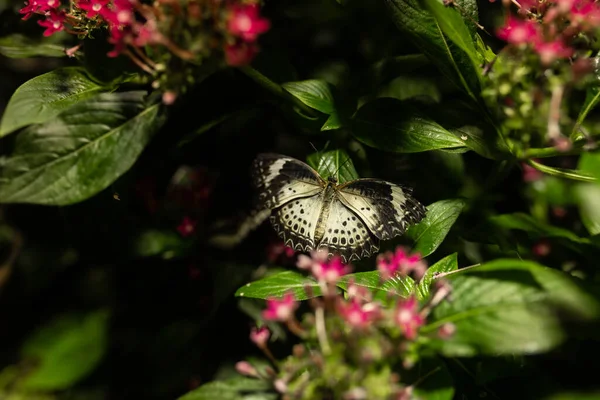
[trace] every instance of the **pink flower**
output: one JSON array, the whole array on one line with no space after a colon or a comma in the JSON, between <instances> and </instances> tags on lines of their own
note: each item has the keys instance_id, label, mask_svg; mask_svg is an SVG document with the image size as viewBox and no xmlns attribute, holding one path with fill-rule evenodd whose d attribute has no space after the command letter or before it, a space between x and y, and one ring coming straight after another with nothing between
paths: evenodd
<instances>
[{"instance_id":1,"label":"pink flower","mask_svg":"<svg viewBox=\"0 0 600 400\"><path fill-rule=\"evenodd\" d=\"M253 377L257 377L259 376L258 372L254 366L248 362L246 361L240 361L235 364L235 368L237 372L243 375Z\"/></svg>"},{"instance_id":2,"label":"pink flower","mask_svg":"<svg viewBox=\"0 0 600 400\"><path fill-rule=\"evenodd\" d=\"M270 332L268 328L263 326L264 327L258 328L254 327L251 331L250 336L251 341L256 344L259 348L261 348L265 347L270 336Z\"/></svg>"},{"instance_id":3,"label":"pink flower","mask_svg":"<svg viewBox=\"0 0 600 400\"><path fill-rule=\"evenodd\" d=\"M596 2L589 0L571 0L566 2L565 7L568 7L569 3L571 3L569 18L572 24L577 26L581 26L582 28L595 27L600 23L600 8Z\"/></svg>"},{"instance_id":4,"label":"pink flower","mask_svg":"<svg viewBox=\"0 0 600 400\"><path fill-rule=\"evenodd\" d=\"M394 316L396 324L400 327L405 337L410 340L413 340L416 336L418 328L424 324L425 320L419 313L416 297L412 296L407 299L399 302Z\"/></svg>"},{"instance_id":5,"label":"pink flower","mask_svg":"<svg viewBox=\"0 0 600 400\"><path fill-rule=\"evenodd\" d=\"M286 321L292 317L295 310L299 305L295 300L293 293L287 293L281 299L271 298L267 299L267 309L263 311L262 315L265 320Z\"/></svg>"},{"instance_id":6,"label":"pink flower","mask_svg":"<svg viewBox=\"0 0 600 400\"><path fill-rule=\"evenodd\" d=\"M523 163L522 164L523 172L522 177L524 182L533 182L542 179L544 175L542 172L527 164Z\"/></svg>"},{"instance_id":7,"label":"pink flower","mask_svg":"<svg viewBox=\"0 0 600 400\"><path fill-rule=\"evenodd\" d=\"M294 249L285 245L283 242L279 241L278 242L270 243L267 248L267 257L270 263L274 263L281 257L286 259L290 259L294 257L295 253Z\"/></svg>"},{"instance_id":8,"label":"pink flower","mask_svg":"<svg viewBox=\"0 0 600 400\"><path fill-rule=\"evenodd\" d=\"M360 304L358 301L354 300L346 302L340 300L337 305L337 310L340 315L350 326L361 329L368 328L380 315L379 306L375 303Z\"/></svg>"},{"instance_id":9,"label":"pink flower","mask_svg":"<svg viewBox=\"0 0 600 400\"><path fill-rule=\"evenodd\" d=\"M234 44L226 45L224 49L226 61L228 65L233 66L241 66L249 64L258 52L258 47L253 43L248 43L241 42Z\"/></svg>"},{"instance_id":10,"label":"pink flower","mask_svg":"<svg viewBox=\"0 0 600 400\"><path fill-rule=\"evenodd\" d=\"M420 277L424 272L425 268L425 264L421 261L421 257L419 253L409 255L402 247L398 247L394 253L388 252L384 254L380 254L377 258L377 266L382 279L386 280L398 274L404 276L409 274L412 272L417 272Z\"/></svg>"},{"instance_id":11,"label":"pink flower","mask_svg":"<svg viewBox=\"0 0 600 400\"><path fill-rule=\"evenodd\" d=\"M177 228L178 231L182 237L187 237L193 234L195 230L196 225L196 221L191 220L190 218L186 216Z\"/></svg>"},{"instance_id":12,"label":"pink flower","mask_svg":"<svg viewBox=\"0 0 600 400\"><path fill-rule=\"evenodd\" d=\"M117 27L122 27L131 25L135 20L134 11L134 6L133 1L127 0L113 0L112 7L103 7L100 13L103 18L112 26Z\"/></svg>"},{"instance_id":13,"label":"pink flower","mask_svg":"<svg viewBox=\"0 0 600 400\"><path fill-rule=\"evenodd\" d=\"M536 42L539 34L539 27L537 23L529 20L523 20L509 16L506 21L505 25L501 28L497 30L497 37L512 44L527 44Z\"/></svg>"},{"instance_id":14,"label":"pink flower","mask_svg":"<svg viewBox=\"0 0 600 400\"><path fill-rule=\"evenodd\" d=\"M535 49L541 59L542 64L548 65L557 59L570 57L573 54L574 50L566 45L562 40L558 39L551 42L537 42L535 45Z\"/></svg>"},{"instance_id":15,"label":"pink flower","mask_svg":"<svg viewBox=\"0 0 600 400\"><path fill-rule=\"evenodd\" d=\"M338 281L340 277L350 272L351 268L343 263L341 257L335 256L329 261L321 262L317 262L313 263L312 274L317 280L330 283L334 283Z\"/></svg>"},{"instance_id":16,"label":"pink flower","mask_svg":"<svg viewBox=\"0 0 600 400\"><path fill-rule=\"evenodd\" d=\"M444 323L438 330L438 337L445 340L450 338L455 334L456 330L456 325L450 322L446 323Z\"/></svg>"},{"instance_id":17,"label":"pink flower","mask_svg":"<svg viewBox=\"0 0 600 400\"><path fill-rule=\"evenodd\" d=\"M367 287L356 285L353 278L348 281L346 292L348 299L355 299L362 302L367 302L371 301L372 297L372 292L366 288Z\"/></svg>"},{"instance_id":18,"label":"pink flower","mask_svg":"<svg viewBox=\"0 0 600 400\"><path fill-rule=\"evenodd\" d=\"M549 242L545 240L542 239L533 246L532 251L535 256L540 257L544 257L551 253L551 246Z\"/></svg>"},{"instance_id":19,"label":"pink flower","mask_svg":"<svg viewBox=\"0 0 600 400\"><path fill-rule=\"evenodd\" d=\"M110 0L79 0L76 5L82 10L87 11L86 18L93 18L97 16L102 14L106 10Z\"/></svg>"},{"instance_id":20,"label":"pink flower","mask_svg":"<svg viewBox=\"0 0 600 400\"><path fill-rule=\"evenodd\" d=\"M233 35L241 37L244 41L253 42L257 39L258 35L263 33L269 30L270 26L269 20L260 17L259 12L258 4L242 5L236 4L229 9L228 27L227 28L229 32Z\"/></svg>"},{"instance_id":21,"label":"pink flower","mask_svg":"<svg viewBox=\"0 0 600 400\"><path fill-rule=\"evenodd\" d=\"M33 0L27 2L25 7L19 10L20 14L27 14L21 19L26 20L31 17L34 13L45 14L52 10L56 10L60 5L60 0Z\"/></svg>"},{"instance_id":22,"label":"pink flower","mask_svg":"<svg viewBox=\"0 0 600 400\"><path fill-rule=\"evenodd\" d=\"M66 18L64 12L52 10L46 14L46 20L37 21L39 25L46 28L43 34L45 37L50 36L55 33L64 30L64 22Z\"/></svg>"}]
</instances>

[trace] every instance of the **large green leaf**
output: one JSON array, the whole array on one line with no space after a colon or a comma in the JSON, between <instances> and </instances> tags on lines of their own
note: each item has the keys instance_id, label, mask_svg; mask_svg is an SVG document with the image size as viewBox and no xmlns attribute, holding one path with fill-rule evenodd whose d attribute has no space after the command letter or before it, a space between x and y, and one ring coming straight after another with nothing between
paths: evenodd
<instances>
[{"instance_id":1,"label":"large green leaf","mask_svg":"<svg viewBox=\"0 0 600 400\"><path fill-rule=\"evenodd\" d=\"M442 28L432 13L423 6L420 0L385 0L392 14L392 18L400 30L411 39L416 46L434 63L447 78L466 93L474 100L479 92L479 80L480 72L474 67L473 63L467 54L455 44L448 40Z\"/></svg>"},{"instance_id":2,"label":"large green leaf","mask_svg":"<svg viewBox=\"0 0 600 400\"><path fill-rule=\"evenodd\" d=\"M445 35L461 49L470 59L475 70L479 70L480 62L471 33L464 21L462 16L455 8L443 6L445 5L438 0L425 0L426 5Z\"/></svg>"},{"instance_id":3,"label":"large green leaf","mask_svg":"<svg viewBox=\"0 0 600 400\"><path fill-rule=\"evenodd\" d=\"M507 229L523 230L536 238L545 238L552 237L565 239L575 243L586 244L590 243L589 239L579 237L567 229L556 227L537 220L528 214L520 213L515 213L511 214L505 214L492 217L489 220L492 224Z\"/></svg>"},{"instance_id":4,"label":"large green leaf","mask_svg":"<svg viewBox=\"0 0 600 400\"><path fill-rule=\"evenodd\" d=\"M339 185L349 181L355 180L359 178L352 161L349 155L343 150L334 150L322 153L320 152L310 154L307 158L308 164L316 170L321 176L325 180L331 177L335 178Z\"/></svg>"},{"instance_id":5,"label":"large green leaf","mask_svg":"<svg viewBox=\"0 0 600 400\"><path fill-rule=\"evenodd\" d=\"M162 122L159 103L145 108L146 92L137 91L121 93L101 94L73 106L44 124L31 126L17 136L14 151L0 164L0 203L29 203L62 205L75 203L86 199L103 190L131 167Z\"/></svg>"},{"instance_id":6,"label":"large green leaf","mask_svg":"<svg viewBox=\"0 0 600 400\"><path fill-rule=\"evenodd\" d=\"M22 127L33 124L42 123L48 121L78 102L96 95L101 92L110 90L112 87L107 87L92 81L83 68L77 67L68 67L58 69L36 77L26 82L17 89L11 98L2 117L0 124L0 138Z\"/></svg>"},{"instance_id":7,"label":"large green leaf","mask_svg":"<svg viewBox=\"0 0 600 400\"><path fill-rule=\"evenodd\" d=\"M283 83L281 86L287 91L297 98L306 105L320 112L330 116L321 129L322 131L341 128L341 122L336 110L334 97L331 89L328 83L323 80L312 79L303 81Z\"/></svg>"},{"instance_id":8,"label":"large green leaf","mask_svg":"<svg viewBox=\"0 0 600 400\"><path fill-rule=\"evenodd\" d=\"M573 192L579 208L579 212L583 223L590 235L596 235L600 234L600 184L582 183L576 185Z\"/></svg>"},{"instance_id":9,"label":"large green leaf","mask_svg":"<svg viewBox=\"0 0 600 400\"><path fill-rule=\"evenodd\" d=\"M428 297L430 293L430 287L436 275L442 273L458 270L457 252L447 256L440 260L436 263L428 268L425 274L417 286L417 294L420 299L424 299Z\"/></svg>"},{"instance_id":10,"label":"large green leaf","mask_svg":"<svg viewBox=\"0 0 600 400\"><path fill-rule=\"evenodd\" d=\"M434 321L423 327L422 333L433 332L446 323L453 323L456 327L456 331L452 338L435 342L439 349L445 356L473 356L481 354L493 355L512 354L532 354L547 351L561 343L565 337L563 319L582 321L596 319L600 313L600 305L595 298L583 289L574 278L562 272L542 266L533 262L511 259L499 259L478 267L455 273L447 277L452 287L452 301L443 302L434 310Z\"/></svg>"},{"instance_id":11,"label":"large green leaf","mask_svg":"<svg viewBox=\"0 0 600 400\"><path fill-rule=\"evenodd\" d=\"M6 57L13 58L24 58L41 56L46 57L66 57L65 46L55 43L56 39L52 38L35 39L19 34L13 34L11 35L0 38L0 54Z\"/></svg>"},{"instance_id":12,"label":"large green leaf","mask_svg":"<svg viewBox=\"0 0 600 400\"><path fill-rule=\"evenodd\" d=\"M349 282L353 282L354 285L365 287L380 298L386 297L389 294L405 298L412 294L414 289L415 284L413 279L409 277L394 277L383 282L381 282L379 271L369 271L367 272L361 272L345 275L339 280L337 285L344 290L347 290Z\"/></svg>"},{"instance_id":13,"label":"large green leaf","mask_svg":"<svg viewBox=\"0 0 600 400\"><path fill-rule=\"evenodd\" d=\"M24 378L23 387L29 390L50 391L67 389L79 381L95 369L107 350L108 330L108 322L109 314L105 311L99 311L83 316L69 315L60 318L46 325L25 341L21 353L25 360L34 361L35 368Z\"/></svg>"},{"instance_id":14,"label":"large green leaf","mask_svg":"<svg viewBox=\"0 0 600 400\"><path fill-rule=\"evenodd\" d=\"M265 299L272 297L280 297L290 292L294 294L296 300L305 300L312 297L319 296L321 293L318 283L313 279L305 276L297 272L291 271L284 271L247 284L237 290L234 296ZM306 292L307 286L313 291L312 296L308 296Z\"/></svg>"},{"instance_id":15,"label":"large green leaf","mask_svg":"<svg viewBox=\"0 0 600 400\"><path fill-rule=\"evenodd\" d=\"M594 177L600 182L600 152L596 151L597 152L586 152L582 154L579 160L578 166L578 170L583 172L589 174Z\"/></svg>"},{"instance_id":16,"label":"large green leaf","mask_svg":"<svg viewBox=\"0 0 600 400\"><path fill-rule=\"evenodd\" d=\"M360 108L353 119L353 134L358 140L367 145L385 151L407 153L411 153L437 149L466 147L464 141L444 128L440 125L411 106L397 100L389 98L382 98L373 101Z\"/></svg>"},{"instance_id":17,"label":"large green leaf","mask_svg":"<svg viewBox=\"0 0 600 400\"><path fill-rule=\"evenodd\" d=\"M457 219L465 205L464 199L449 199L436 202L428 206L426 216L420 223L410 227L405 235L414 240L415 244L412 250L420 253L422 257L426 257L435 251L443 241L450 229Z\"/></svg>"},{"instance_id":18,"label":"large green leaf","mask_svg":"<svg viewBox=\"0 0 600 400\"><path fill-rule=\"evenodd\" d=\"M243 400L247 399L264 400L275 400L278 396L274 393L266 393L271 387L270 383L266 381L240 376L231 378L221 381L219 380L207 383L178 398L178 400ZM250 394L244 394L245 392Z\"/></svg>"}]
</instances>

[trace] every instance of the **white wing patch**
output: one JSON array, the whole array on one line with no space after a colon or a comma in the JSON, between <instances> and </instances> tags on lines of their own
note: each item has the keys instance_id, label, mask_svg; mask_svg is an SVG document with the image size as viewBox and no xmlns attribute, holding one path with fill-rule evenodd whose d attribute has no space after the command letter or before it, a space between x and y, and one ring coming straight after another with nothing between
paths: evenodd
<instances>
[{"instance_id":1,"label":"white wing patch","mask_svg":"<svg viewBox=\"0 0 600 400\"><path fill-rule=\"evenodd\" d=\"M325 221L325 231L321 240L318 245L319 248L327 248L330 254L338 254L347 262L369 256L378 250L378 244L379 240L373 236L367 227L359 217L345 206L345 205L334 197L331 204L328 215Z\"/></svg>"},{"instance_id":2,"label":"white wing patch","mask_svg":"<svg viewBox=\"0 0 600 400\"><path fill-rule=\"evenodd\" d=\"M314 195L316 196L302 198L293 200L273 211L270 219L273 226L276 231L285 244L299 251L309 251L315 248L314 234L317 227L317 223L321 210L323 204L322 195Z\"/></svg>"}]
</instances>

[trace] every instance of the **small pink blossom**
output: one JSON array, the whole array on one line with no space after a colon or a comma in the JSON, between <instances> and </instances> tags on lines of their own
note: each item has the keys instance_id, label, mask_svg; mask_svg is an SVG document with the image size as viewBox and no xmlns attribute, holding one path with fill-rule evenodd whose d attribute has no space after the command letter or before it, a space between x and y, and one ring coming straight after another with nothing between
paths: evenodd
<instances>
[{"instance_id":1,"label":"small pink blossom","mask_svg":"<svg viewBox=\"0 0 600 400\"><path fill-rule=\"evenodd\" d=\"M251 331L250 336L251 341L257 345L260 348L266 347L267 342L270 336L270 332L268 328L263 326L263 327L258 328L254 327Z\"/></svg>"},{"instance_id":2,"label":"small pink blossom","mask_svg":"<svg viewBox=\"0 0 600 400\"><path fill-rule=\"evenodd\" d=\"M329 261L321 262L317 262L313 263L312 272L313 275L317 280L330 283L334 283L338 281L340 277L350 272L351 268L343 263L341 257L335 256Z\"/></svg>"},{"instance_id":3,"label":"small pink blossom","mask_svg":"<svg viewBox=\"0 0 600 400\"><path fill-rule=\"evenodd\" d=\"M64 30L64 23L66 18L64 12L60 11L50 10L46 15L46 19L38 21L39 25L46 28L43 34L45 37L50 36L55 33Z\"/></svg>"},{"instance_id":4,"label":"small pink blossom","mask_svg":"<svg viewBox=\"0 0 600 400\"><path fill-rule=\"evenodd\" d=\"M456 330L456 325L450 322L446 323L444 323L438 330L438 336L442 339L446 340L450 338L455 334Z\"/></svg>"},{"instance_id":5,"label":"small pink blossom","mask_svg":"<svg viewBox=\"0 0 600 400\"><path fill-rule=\"evenodd\" d=\"M238 42L240 43L226 45L224 49L225 57L227 64L234 67L246 65L250 63L254 58L258 52L258 47L253 43Z\"/></svg>"},{"instance_id":6,"label":"small pink blossom","mask_svg":"<svg viewBox=\"0 0 600 400\"><path fill-rule=\"evenodd\" d=\"M196 226L197 222L193 220L186 216L177 228L178 231L182 237L187 237L193 234L195 231Z\"/></svg>"},{"instance_id":7,"label":"small pink blossom","mask_svg":"<svg viewBox=\"0 0 600 400\"><path fill-rule=\"evenodd\" d=\"M532 43L536 42L539 34L539 27L537 23L529 20L522 20L509 15L504 26L497 30L497 37L510 43L518 45Z\"/></svg>"},{"instance_id":8,"label":"small pink blossom","mask_svg":"<svg viewBox=\"0 0 600 400\"><path fill-rule=\"evenodd\" d=\"M109 0L79 0L76 5L82 10L87 11L86 18L94 18L99 15L100 15L106 11L109 4Z\"/></svg>"},{"instance_id":9,"label":"small pink blossom","mask_svg":"<svg viewBox=\"0 0 600 400\"><path fill-rule=\"evenodd\" d=\"M551 253L551 246L549 242L545 240L541 240L535 244L532 249L533 254L538 257L544 257Z\"/></svg>"},{"instance_id":10,"label":"small pink blossom","mask_svg":"<svg viewBox=\"0 0 600 400\"><path fill-rule=\"evenodd\" d=\"M267 257L270 263L274 263L281 257L287 259L291 259L294 257L295 253L294 249L286 245L283 242L279 241L275 242L269 244L267 248Z\"/></svg>"},{"instance_id":11,"label":"small pink blossom","mask_svg":"<svg viewBox=\"0 0 600 400\"><path fill-rule=\"evenodd\" d=\"M557 59L567 58L573 55L574 50L570 47L566 46L562 40L558 39L551 42L537 42L535 45L535 49L540 57L542 64L546 65L550 64Z\"/></svg>"},{"instance_id":12,"label":"small pink blossom","mask_svg":"<svg viewBox=\"0 0 600 400\"><path fill-rule=\"evenodd\" d=\"M417 271L420 279L425 269L425 265L421 260L420 253L408 254L403 247L398 247L394 253L388 252L384 254L380 254L377 258L377 265L380 275L383 280L386 280L398 274L404 276Z\"/></svg>"},{"instance_id":13,"label":"small pink blossom","mask_svg":"<svg viewBox=\"0 0 600 400\"><path fill-rule=\"evenodd\" d=\"M254 42L260 34L264 33L269 30L270 26L269 20L262 18L259 14L259 8L257 4L241 5L238 4L231 7L229 11L228 25L227 30L233 35L240 37L247 42Z\"/></svg>"},{"instance_id":14,"label":"small pink blossom","mask_svg":"<svg viewBox=\"0 0 600 400\"><path fill-rule=\"evenodd\" d=\"M354 277L348 281L346 292L348 299L354 299L363 302L368 302L372 300L372 294L370 290L363 286L355 284Z\"/></svg>"},{"instance_id":15,"label":"small pink blossom","mask_svg":"<svg viewBox=\"0 0 600 400\"><path fill-rule=\"evenodd\" d=\"M584 29L588 28L597 27L600 23L600 8L596 2L591 0L570 0L566 1L565 8L571 3L569 14L568 13L571 24L578 26Z\"/></svg>"},{"instance_id":16,"label":"small pink blossom","mask_svg":"<svg viewBox=\"0 0 600 400\"><path fill-rule=\"evenodd\" d=\"M275 298L271 298L267 299L267 309L263 311L262 315L265 320L286 321L292 317L295 310L299 305L295 300L293 293L287 293L280 299Z\"/></svg>"},{"instance_id":17,"label":"small pink blossom","mask_svg":"<svg viewBox=\"0 0 600 400\"><path fill-rule=\"evenodd\" d=\"M235 368L237 372L243 375L253 377L257 377L259 376L258 372L254 366L248 362L246 361L240 361L235 364Z\"/></svg>"},{"instance_id":18,"label":"small pink blossom","mask_svg":"<svg viewBox=\"0 0 600 400\"><path fill-rule=\"evenodd\" d=\"M380 310L377 303L360 304L356 299L349 302L339 301L337 307L338 313L350 326L361 329L369 327L380 315Z\"/></svg>"},{"instance_id":19,"label":"small pink blossom","mask_svg":"<svg viewBox=\"0 0 600 400\"><path fill-rule=\"evenodd\" d=\"M394 316L396 324L400 327L404 335L407 339L412 340L416 338L418 328L424 324L425 320L419 313L418 307L419 305L415 296L412 296L407 299L399 302Z\"/></svg>"},{"instance_id":20,"label":"small pink blossom","mask_svg":"<svg viewBox=\"0 0 600 400\"><path fill-rule=\"evenodd\" d=\"M21 19L25 20L29 19L34 13L42 14L46 14L51 11L55 11L60 5L60 0L33 0L27 2L25 7L19 10L19 13L26 15Z\"/></svg>"},{"instance_id":21,"label":"small pink blossom","mask_svg":"<svg viewBox=\"0 0 600 400\"><path fill-rule=\"evenodd\" d=\"M525 163L522 163L522 170L523 168L522 178L524 182L533 182L542 179L545 175L540 171L533 167Z\"/></svg>"}]
</instances>

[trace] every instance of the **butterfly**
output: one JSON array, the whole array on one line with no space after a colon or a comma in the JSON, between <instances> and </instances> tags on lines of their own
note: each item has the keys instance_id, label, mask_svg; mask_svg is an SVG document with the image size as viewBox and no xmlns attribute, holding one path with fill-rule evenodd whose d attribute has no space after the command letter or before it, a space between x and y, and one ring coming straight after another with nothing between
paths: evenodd
<instances>
[{"instance_id":1,"label":"butterfly","mask_svg":"<svg viewBox=\"0 0 600 400\"><path fill-rule=\"evenodd\" d=\"M417 223L425 217L426 208L413 197L411 188L376 179L359 179L339 184L333 176L325 180L310 166L296 159L278 154L265 153L259 154L253 163L252 176L254 185L258 190L258 208L272 211L269 218L271 224L285 244L298 251L305 251L327 249L330 256L337 254L346 262L367 257L379 250L379 241L390 239L404 233L409 225Z\"/></svg>"}]
</instances>

